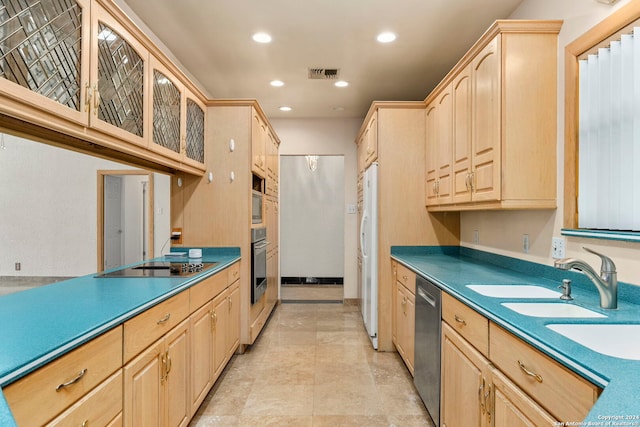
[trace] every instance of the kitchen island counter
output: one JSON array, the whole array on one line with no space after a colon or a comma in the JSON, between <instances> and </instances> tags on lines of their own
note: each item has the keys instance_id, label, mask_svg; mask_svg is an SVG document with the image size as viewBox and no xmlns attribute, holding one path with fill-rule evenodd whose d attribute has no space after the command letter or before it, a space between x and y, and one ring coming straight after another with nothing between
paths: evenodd
<instances>
[{"instance_id":1,"label":"kitchen island counter","mask_svg":"<svg viewBox=\"0 0 640 427\"><path fill-rule=\"evenodd\" d=\"M545 326L554 323L573 323L640 324L640 287L623 283L619 283L619 302L617 310L606 310L599 307L599 296L594 285L581 273L570 271L562 271L552 267L508 257L461 247L392 247L392 258L434 283L444 291L466 304L492 321L604 390L585 420L568 420L584 425L604 425L608 422L621 423L608 425L621 425L640 426L640 402L637 395L637 386L640 382L640 360L623 359L605 355L578 344ZM508 285L513 284L537 285L556 291L563 279L572 279L574 303L607 316L603 318L565 318L533 317L520 314L505 307L504 302L523 302L526 300L515 298L498 298L481 295L466 286L470 284ZM541 299L527 299L528 303ZM628 337L630 341L638 337Z\"/></svg>"},{"instance_id":2,"label":"kitchen island counter","mask_svg":"<svg viewBox=\"0 0 640 427\"><path fill-rule=\"evenodd\" d=\"M188 277L183 276L163 278L142 277L128 278L101 278L92 274L0 297L0 341L2 348L0 352L0 389L42 366L63 355L155 305L181 292L237 262L240 258L240 248L204 248L202 262L217 262L212 268ZM13 425L13 418L4 398L0 394L0 426ZM183 261L188 263L187 258L161 257L156 261Z\"/></svg>"}]
</instances>

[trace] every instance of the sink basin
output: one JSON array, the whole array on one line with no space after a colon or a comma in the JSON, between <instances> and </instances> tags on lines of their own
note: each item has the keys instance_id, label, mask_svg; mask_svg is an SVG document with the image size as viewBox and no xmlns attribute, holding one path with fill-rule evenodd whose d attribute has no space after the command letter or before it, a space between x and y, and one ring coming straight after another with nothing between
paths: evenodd
<instances>
[{"instance_id":1,"label":"sink basin","mask_svg":"<svg viewBox=\"0 0 640 427\"><path fill-rule=\"evenodd\" d=\"M582 318L606 318L607 316L574 304L570 304L562 302L553 302L549 303L502 303L502 305L518 313L534 317L559 317Z\"/></svg>"},{"instance_id":2,"label":"sink basin","mask_svg":"<svg viewBox=\"0 0 640 427\"><path fill-rule=\"evenodd\" d=\"M468 288L482 295L499 298L557 298L562 294L541 286L531 285L512 285L506 284L504 285L467 285Z\"/></svg>"},{"instance_id":3,"label":"sink basin","mask_svg":"<svg viewBox=\"0 0 640 427\"><path fill-rule=\"evenodd\" d=\"M548 324L546 327L590 349L605 355L620 358L634 360L640 360L640 342L637 338L640 334L640 324Z\"/></svg>"}]
</instances>

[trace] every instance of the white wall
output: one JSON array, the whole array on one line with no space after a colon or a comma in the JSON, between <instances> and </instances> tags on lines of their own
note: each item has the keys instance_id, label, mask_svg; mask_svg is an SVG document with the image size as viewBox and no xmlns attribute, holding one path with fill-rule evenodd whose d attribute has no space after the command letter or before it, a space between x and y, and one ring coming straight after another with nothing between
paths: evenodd
<instances>
[{"instance_id":1,"label":"white wall","mask_svg":"<svg viewBox=\"0 0 640 427\"><path fill-rule=\"evenodd\" d=\"M357 203L356 185L357 181L357 170L355 138L364 118L353 119L271 119L270 121L281 141L280 150L280 155L304 155L308 154L327 155L340 155L344 156L344 243L344 298L357 298L357 215L346 213L346 205ZM285 226L281 223L281 229Z\"/></svg>"},{"instance_id":2,"label":"white wall","mask_svg":"<svg viewBox=\"0 0 640 427\"><path fill-rule=\"evenodd\" d=\"M551 240L553 236L560 236L563 218L564 140L564 47L618 8L628 3L630 0L622 0L613 6L604 5L593 0L525 0L510 18L519 19L563 19L564 23L559 37L558 104L558 143L557 147L558 159L558 209L554 211L504 212L470 212L461 214L461 245L525 259L543 264L552 265L551 250ZM584 245L611 256L617 266L619 280L640 285L640 245L631 243L570 237L567 240L567 255L584 259L598 269L600 264L598 258L581 250ZM522 234L530 234L530 252L526 255L522 250ZM480 244L473 245L473 230L478 230Z\"/></svg>"},{"instance_id":3,"label":"white wall","mask_svg":"<svg viewBox=\"0 0 640 427\"><path fill-rule=\"evenodd\" d=\"M280 156L280 256L281 268L280 273L282 277L344 277L344 225L345 221L344 174L344 156L319 156L317 170L311 171L304 156Z\"/></svg>"},{"instance_id":4,"label":"white wall","mask_svg":"<svg viewBox=\"0 0 640 427\"><path fill-rule=\"evenodd\" d=\"M133 169L132 167L4 134L5 149L0 149L0 276L76 276L90 274L97 271L97 170ZM156 174L156 228L157 232L156 246L169 236L169 190L169 178ZM21 271L15 271L14 263L21 262Z\"/></svg>"}]
</instances>

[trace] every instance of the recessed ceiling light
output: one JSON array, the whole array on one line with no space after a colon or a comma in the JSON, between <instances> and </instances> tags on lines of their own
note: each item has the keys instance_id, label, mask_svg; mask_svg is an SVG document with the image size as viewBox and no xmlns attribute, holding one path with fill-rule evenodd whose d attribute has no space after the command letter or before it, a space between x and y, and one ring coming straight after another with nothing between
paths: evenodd
<instances>
[{"instance_id":1,"label":"recessed ceiling light","mask_svg":"<svg viewBox=\"0 0 640 427\"><path fill-rule=\"evenodd\" d=\"M346 87L350 84L346 81L341 81L343 80L335 82L335 86L338 87Z\"/></svg>"},{"instance_id":2,"label":"recessed ceiling light","mask_svg":"<svg viewBox=\"0 0 640 427\"><path fill-rule=\"evenodd\" d=\"M268 34L263 32L258 32L260 33L256 33L252 36L253 40L259 43L269 43L272 41L272 37Z\"/></svg>"},{"instance_id":3,"label":"recessed ceiling light","mask_svg":"<svg viewBox=\"0 0 640 427\"><path fill-rule=\"evenodd\" d=\"M292 110L292 108L288 106L281 106L279 109L282 111L287 112Z\"/></svg>"},{"instance_id":4,"label":"recessed ceiling light","mask_svg":"<svg viewBox=\"0 0 640 427\"><path fill-rule=\"evenodd\" d=\"M390 32L382 32L384 33L380 33L377 37L377 41L381 43L388 43L392 42L396 39L396 35L394 33Z\"/></svg>"},{"instance_id":5,"label":"recessed ceiling light","mask_svg":"<svg viewBox=\"0 0 640 427\"><path fill-rule=\"evenodd\" d=\"M279 80L274 80L270 82L270 85L274 87L280 87L284 86L284 82L283 82Z\"/></svg>"}]
</instances>

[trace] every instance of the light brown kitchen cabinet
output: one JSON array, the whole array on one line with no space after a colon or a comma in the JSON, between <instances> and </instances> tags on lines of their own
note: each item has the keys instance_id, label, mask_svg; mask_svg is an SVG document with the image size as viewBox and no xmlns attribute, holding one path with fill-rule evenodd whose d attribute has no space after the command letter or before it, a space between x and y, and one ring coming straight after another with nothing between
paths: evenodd
<instances>
[{"instance_id":1,"label":"light brown kitchen cabinet","mask_svg":"<svg viewBox=\"0 0 640 427\"><path fill-rule=\"evenodd\" d=\"M442 427L471 427L490 426L487 422L487 405L491 398L488 380L489 361L479 352L450 327L447 323L443 322L442 327L442 355L441 370L442 374L441 387L441 408L440 419Z\"/></svg>"},{"instance_id":2,"label":"light brown kitchen cabinet","mask_svg":"<svg viewBox=\"0 0 640 427\"><path fill-rule=\"evenodd\" d=\"M392 260L392 266L394 295L393 299L394 303L392 332L393 342L406 365L413 376L414 371L415 337L415 288L416 274L404 266Z\"/></svg>"},{"instance_id":3,"label":"light brown kitchen cabinet","mask_svg":"<svg viewBox=\"0 0 640 427\"><path fill-rule=\"evenodd\" d=\"M201 176L204 170L204 140L203 97L197 88L166 57L120 8L110 1L73 0L55 8L32 8L15 11L14 16L6 16L16 32L6 42L10 53L0 83L0 114L7 116L5 128L29 135L32 131L41 140L82 152L97 153L101 156L171 172L177 169ZM172 145L167 151L153 150L156 144L152 142L154 101L161 104L172 113L180 109L178 151ZM179 105L152 92L155 72L163 65L167 67L162 73L182 94ZM163 128L163 135L173 143L174 125ZM27 13L30 17L28 29L21 26ZM191 94L191 102L200 103L198 112L187 98L187 93ZM30 34L39 34L47 39L46 44L38 37L25 37ZM30 78L25 77L26 70Z\"/></svg>"},{"instance_id":4,"label":"light brown kitchen cabinet","mask_svg":"<svg viewBox=\"0 0 640 427\"><path fill-rule=\"evenodd\" d=\"M524 392L514 385L506 376L496 369L491 369L491 380L493 388L493 398L492 402L493 410L493 427L555 427L562 424L553 417L540 406L530 399Z\"/></svg>"},{"instance_id":5,"label":"light brown kitchen cabinet","mask_svg":"<svg viewBox=\"0 0 640 427\"><path fill-rule=\"evenodd\" d=\"M214 379L213 370L214 329L211 302L196 310L190 317L191 343L191 390L190 394L191 398L191 414L195 413L205 398L213 384Z\"/></svg>"},{"instance_id":6,"label":"light brown kitchen cabinet","mask_svg":"<svg viewBox=\"0 0 640 427\"><path fill-rule=\"evenodd\" d=\"M105 333L4 388L3 392L7 402L18 425L44 425L68 407L89 397L95 388L106 386L103 382L122 367L122 326ZM110 404L103 408L96 408L96 417L101 410L114 415L122 410L122 400L114 406ZM34 411L34 402L37 402L39 409Z\"/></svg>"},{"instance_id":7,"label":"light brown kitchen cabinet","mask_svg":"<svg viewBox=\"0 0 640 427\"><path fill-rule=\"evenodd\" d=\"M123 379L122 368L118 371L57 417L51 422L46 424L47 427L76 426L122 426L122 401Z\"/></svg>"},{"instance_id":8,"label":"light brown kitchen cabinet","mask_svg":"<svg viewBox=\"0 0 640 427\"><path fill-rule=\"evenodd\" d=\"M415 327L415 294L411 292L406 288L400 282L396 282L396 311L397 315L396 322L396 347L412 375L414 371L414 349Z\"/></svg>"},{"instance_id":9,"label":"light brown kitchen cabinet","mask_svg":"<svg viewBox=\"0 0 640 427\"><path fill-rule=\"evenodd\" d=\"M186 426L190 420L192 408L188 401L189 367L189 321L185 320L124 366L124 426L139 426L144 425L167 426Z\"/></svg>"},{"instance_id":10,"label":"light brown kitchen cabinet","mask_svg":"<svg viewBox=\"0 0 640 427\"><path fill-rule=\"evenodd\" d=\"M190 317L191 344L191 415L195 413L239 345L240 304L239 299L239 262L224 270L191 288L191 299L192 307L201 307L194 310Z\"/></svg>"},{"instance_id":11,"label":"light brown kitchen cabinet","mask_svg":"<svg viewBox=\"0 0 640 427\"><path fill-rule=\"evenodd\" d=\"M252 164L252 172L261 177L266 178L266 147L268 138L266 124L255 109L253 109L252 114L251 128Z\"/></svg>"},{"instance_id":12,"label":"light brown kitchen cabinet","mask_svg":"<svg viewBox=\"0 0 640 427\"><path fill-rule=\"evenodd\" d=\"M3 38L3 52L9 52L2 68L3 73L0 82L1 92L16 100L22 100L25 104L81 125L88 125L87 86L89 82L89 50L91 34L91 0L72 0L62 4L57 8L30 8L29 19L21 19L20 15L25 13L26 4L12 5L16 8L23 7L12 16L10 11L5 10L6 28L12 28L13 35L5 34ZM51 43L30 43L42 39L28 36L28 34L43 34ZM30 28L22 27L27 21ZM33 26L37 26L38 31L34 31ZM61 22L65 25L55 25Z\"/></svg>"},{"instance_id":13,"label":"light brown kitchen cabinet","mask_svg":"<svg viewBox=\"0 0 640 427\"><path fill-rule=\"evenodd\" d=\"M442 324L442 377L443 383L441 397L441 423L443 427L470 427L474 426L485 427L510 427L521 426L538 427L559 425L558 421L528 396L491 364L491 362L446 323Z\"/></svg>"},{"instance_id":14,"label":"light brown kitchen cabinet","mask_svg":"<svg viewBox=\"0 0 640 427\"><path fill-rule=\"evenodd\" d=\"M149 64L149 52L127 28L119 22L99 4L94 1L91 5L91 55L90 78L87 84L89 88L89 122L90 126L112 135L120 140L146 147L148 140L146 133L147 113L149 109L149 89L146 82Z\"/></svg>"},{"instance_id":15,"label":"light brown kitchen cabinet","mask_svg":"<svg viewBox=\"0 0 640 427\"><path fill-rule=\"evenodd\" d=\"M367 165L367 154L371 160L371 148L375 147L375 160L378 164L378 188L377 197L378 225L378 254L377 258L378 296L378 349L382 351L395 351L393 340L393 326L395 285L390 261L392 245L457 245L459 241L459 218L458 214L430 215L424 207L425 181L419 177L425 177L425 104L421 102L373 102L356 137L358 168L362 165L363 169L358 178L358 225L362 218L361 200L362 184L361 176Z\"/></svg>"},{"instance_id":16,"label":"light brown kitchen cabinet","mask_svg":"<svg viewBox=\"0 0 640 427\"><path fill-rule=\"evenodd\" d=\"M184 119L183 100L184 88L177 78L164 66L155 57L151 56L149 61L151 81L150 86L151 105L147 120L150 125L150 131L149 148L175 160L181 160L183 152L183 131Z\"/></svg>"},{"instance_id":17,"label":"light brown kitchen cabinet","mask_svg":"<svg viewBox=\"0 0 640 427\"><path fill-rule=\"evenodd\" d=\"M441 420L443 426L451 427L462 426L553 426L563 422L583 420L599 395L600 389L567 369L448 294L443 293L442 351ZM468 408L463 413L459 411L461 407Z\"/></svg>"},{"instance_id":18,"label":"light brown kitchen cabinet","mask_svg":"<svg viewBox=\"0 0 640 427\"><path fill-rule=\"evenodd\" d=\"M253 343L276 305L278 282L277 271L267 271L267 275L272 277L270 289L256 304L251 304L251 228L267 226L269 246L267 252L278 251L278 169L277 162L279 140L258 103L252 100L222 100L207 102L206 128L216 130L209 132L207 139L206 170L213 171L213 180L181 174L182 184L181 188L172 180L171 211L172 227L182 229L182 245L187 247L226 246L239 247L244 259L240 266L239 304L240 316L240 344L242 352L245 346ZM263 197L264 212L262 224L252 224L252 192L255 187L267 192ZM265 151L254 150L253 141L269 141L269 167L263 162L264 172L254 170ZM272 260L274 267L278 263Z\"/></svg>"},{"instance_id":19,"label":"light brown kitchen cabinet","mask_svg":"<svg viewBox=\"0 0 640 427\"><path fill-rule=\"evenodd\" d=\"M451 165L452 159L453 113L453 104L450 83L442 91L426 108L427 117L426 122L427 141L433 141L427 145L426 163L427 167L427 201L429 205L447 203L451 201L452 171Z\"/></svg>"},{"instance_id":20,"label":"light brown kitchen cabinet","mask_svg":"<svg viewBox=\"0 0 640 427\"><path fill-rule=\"evenodd\" d=\"M366 128L363 135L364 147L365 168L375 161L378 157L378 115L376 111L374 111L369 118Z\"/></svg>"},{"instance_id":21,"label":"light brown kitchen cabinet","mask_svg":"<svg viewBox=\"0 0 640 427\"><path fill-rule=\"evenodd\" d=\"M427 191L425 203L430 211L451 211L489 209L548 209L556 207L556 137L557 35L561 27L562 21L527 21L499 20L494 23L425 100L427 106L433 106L450 92L451 106L447 106L447 111L451 111L452 133L450 137L442 137L441 127L447 127L446 120L429 122L436 130L427 130L427 153L434 153L438 161L428 160L440 167L447 165L448 173L443 173L434 180L434 175L426 175L425 180L447 192L447 197L437 198ZM438 155L449 156L447 162Z\"/></svg>"}]
</instances>

